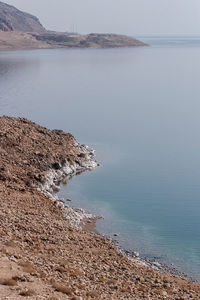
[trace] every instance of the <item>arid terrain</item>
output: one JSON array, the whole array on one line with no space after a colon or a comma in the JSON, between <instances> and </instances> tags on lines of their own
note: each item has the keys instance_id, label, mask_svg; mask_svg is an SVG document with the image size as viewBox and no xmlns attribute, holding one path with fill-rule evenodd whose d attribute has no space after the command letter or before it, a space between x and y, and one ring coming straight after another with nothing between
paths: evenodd
<instances>
[{"instance_id":1,"label":"arid terrain","mask_svg":"<svg viewBox=\"0 0 200 300\"><path fill-rule=\"evenodd\" d=\"M8 32L0 31L0 50L4 51L11 50L23 50L34 49L51 48L47 43L38 41L31 35L26 33L20 32Z\"/></svg>"},{"instance_id":2,"label":"arid terrain","mask_svg":"<svg viewBox=\"0 0 200 300\"><path fill-rule=\"evenodd\" d=\"M19 10L13 6L7 4L0 1L0 30L4 31L8 31L29 32L44 32L46 31L44 27L40 23L38 18L32 15L25 12L23 12Z\"/></svg>"},{"instance_id":3,"label":"arid terrain","mask_svg":"<svg viewBox=\"0 0 200 300\"><path fill-rule=\"evenodd\" d=\"M121 35L107 34L91 34L85 35L75 34L53 33L48 32L44 34L36 33L28 33L13 31L0 31L0 50L6 51L7 50L20 50L39 49L43 49L68 48L102 48L123 47L127 47L144 46L145 44L135 39L125 36Z\"/></svg>"},{"instance_id":4,"label":"arid terrain","mask_svg":"<svg viewBox=\"0 0 200 300\"><path fill-rule=\"evenodd\" d=\"M0 2L0 50L19 50L30 49L53 48L101 48L120 47L124 47L147 46L144 43L133 38L122 35L112 34L90 34L84 35L73 33L52 32L45 29L41 24L38 18L7 4Z\"/></svg>"},{"instance_id":5,"label":"arid terrain","mask_svg":"<svg viewBox=\"0 0 200 300\"><path fill-rule=\"evenodd\" d=\"M148 267L137 264L118 252L109 240L99 234L87 230L88 226L83 229L73 226L65 217L68 211L60 207L57 202L53 201L37 190L38 186L45 184L47 173L51 170L60 170L65 162L79 166L84 165L85 156L80 145L75 140L71 134L58 130L51 131L25 119L8 117L0 117L0 201L1 205L0 214L0 299L39 299L59 300L66 299L83 300L90 299L169 299L173 300L200 299L200 285L166 274L162 274ZM85 224L90 224L91 220L86 220Z\"/></svg>"}]
</instances>

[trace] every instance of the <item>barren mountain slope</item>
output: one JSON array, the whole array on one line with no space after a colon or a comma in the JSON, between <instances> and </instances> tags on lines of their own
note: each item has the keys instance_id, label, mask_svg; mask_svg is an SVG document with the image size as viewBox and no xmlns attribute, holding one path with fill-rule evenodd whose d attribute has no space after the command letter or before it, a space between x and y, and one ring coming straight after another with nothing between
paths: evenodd
<instances>
[{"instance_id":1,"label":"barren mountain slope","mask_svg":"<svg viewBox=\"0 0 200 300\"><path fill-rule=\"evenodd\" d=\"M45 32L45 28L42 26L37 17L31 15L27 13L21 11L14 7L9 5L2 2L0 2L0 30L5 31L10 31L31 32Z\"/></svg>"}]
</instances>

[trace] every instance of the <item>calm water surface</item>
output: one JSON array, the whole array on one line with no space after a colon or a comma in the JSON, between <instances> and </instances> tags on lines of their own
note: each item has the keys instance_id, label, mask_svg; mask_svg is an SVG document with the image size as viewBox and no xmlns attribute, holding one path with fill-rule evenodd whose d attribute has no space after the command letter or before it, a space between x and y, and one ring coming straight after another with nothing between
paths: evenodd
<instances>
[{"instance_id":1,"label":"calm water surface","mask_svg":"<svg viewBox=\"0 0 200 300\"><path fill-rule=\"evenodd\" d=\"M94 171L74 177L67 186L63 187L62 194L73 199L73 205L83 207L104 216L104 221L98 222L98 230L107 234L119 233L119 239L122 246L139 251L142 256L157 257L159 261L172 263L178 268L192 275L200 280L200 81L200 37L140 37L146 42L150 43L152 47L142 48L98 50L47 50L8 52L0 52L0 114L23 116L50 128L58 128L72 132L79 141L90 145L96 149L101 166Z\"/></svg>"}]
</instances>

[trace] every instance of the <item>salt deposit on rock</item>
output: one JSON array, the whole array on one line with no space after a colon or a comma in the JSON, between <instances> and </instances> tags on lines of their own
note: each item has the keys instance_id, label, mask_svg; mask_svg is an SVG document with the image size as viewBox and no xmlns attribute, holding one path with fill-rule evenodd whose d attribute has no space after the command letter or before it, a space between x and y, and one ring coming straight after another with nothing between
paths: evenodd
<instances>
[{"instance_id":1,"label":"salt deposit on rock","mask_svg":"<svg viewBox=\"0 0 200 300\"><path fill-rule=\"evenodd\" d=\"M95 216L86 212L82 209L76 209L69 207L65 204L64 204L62 199L59 199L58 194L60 190L59 185L64 182L66 183L71 177L79 173L96 168L98 164L95 158L95 151L86 145L80 145L75 140L75 146L79 149L80 153L79 156L79 160L74 161L70 161L66 160L63 165L56 164L56 168L50 170L46 172L45 178L45 182L38 184L37 190L41 192L51 199L56 202L56 205L63 209L63 214L66 220L68 220L71 224L75 226L79 226L82 221L87 218L92 218Z\"/></svg>"}]
</instances>

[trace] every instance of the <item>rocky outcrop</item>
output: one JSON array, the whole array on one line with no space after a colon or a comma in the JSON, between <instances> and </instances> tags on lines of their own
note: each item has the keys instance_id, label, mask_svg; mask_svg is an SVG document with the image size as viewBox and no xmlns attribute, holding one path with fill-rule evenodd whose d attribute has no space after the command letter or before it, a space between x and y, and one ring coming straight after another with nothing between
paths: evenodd
<instances>
[{"instance_id":1,"label":"rocky outcrop","mask_svg":"<svg viewBox=\"0 0 200 300\"><path fill-rule=\"evenodd\" d=\"M55 201L58 199L57 194L60 190L59 186L63 181L65 182L73 176L82 172L96 168L98 165L94 157L94 150L89 148L87 145L81 145L77 144L77 148L81 151L78 155L78 157L74 160L67 160L69 159L63 160L61 164L57 162L53 164L51 169L45 174L45 181L37 184L36 186L38 190L46 195L51 199Z\"/></svg>"},{"instance_id":2,"label":"rocky outcrop","mask_svg":"<svg viewBox=\"0 0 200 300\"><path fill-rule=\"evenodd\" d=\"M45 32L45 28L42 26L37 17L33 16L30 14L23 12L19 10L13 6L0 2L0 30L5 31L9 31L30 32Z\"/></svg>"},{"instance_id":3,"label":"rocky outcrop","mask_svg":"<svg viewBox=\"0 0 200 300\"><path fill-rule=\"evenodd\" d=\"M91 169L97 166L97 164L94 158L94 151L87 146L78 144L74 137L70 133L66 133L61 130L54 130L52 131L38 125L26 119L22 118L0 117L0 178L7 184L15 186L21 186L34 187L38 188L52 198L57 185L61 182L64 177L73 175L79 172Z\"/></svg>"}]
</instances>

